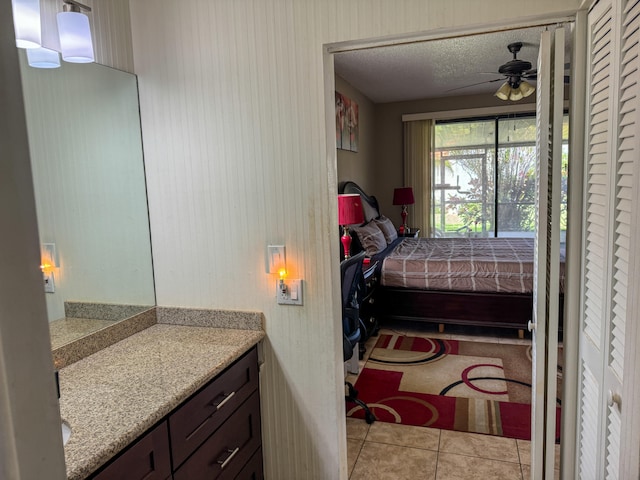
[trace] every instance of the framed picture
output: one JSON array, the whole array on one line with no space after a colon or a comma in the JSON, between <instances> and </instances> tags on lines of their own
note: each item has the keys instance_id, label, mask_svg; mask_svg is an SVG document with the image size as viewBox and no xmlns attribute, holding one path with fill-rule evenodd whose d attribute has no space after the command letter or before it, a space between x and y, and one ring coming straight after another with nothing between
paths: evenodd
<instances>
[{"instance_id":1,"label":"framed picture","mask_svg":"<svg viewBox=\"0 0 640 480\"><path fill-rule=\"evenodd\" d=\"M338 92L335 92L336 122L336 140L337 148L350 151L357 152L359 139L358 110L358 104L353 100Z\"/></svg>"}]
</instances>

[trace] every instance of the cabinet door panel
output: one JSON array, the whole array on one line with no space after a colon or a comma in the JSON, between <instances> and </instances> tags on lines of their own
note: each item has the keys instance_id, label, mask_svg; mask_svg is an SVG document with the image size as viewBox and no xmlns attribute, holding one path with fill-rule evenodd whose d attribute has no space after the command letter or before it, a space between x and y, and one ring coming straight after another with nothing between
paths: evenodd
<instances>
[{"instance_id":1,"label":"cabinet door panel","mask_svg":"<svg viewBox=\"0 0 640 480\"><path fill-rule=\"evenodd\" d=\"M174 475L174 480L193 480L234 479L257 450L261 443L260 408L258 391L256 391L190 458L182 465Z\"/></svg>"},{"instance_id":2,"label":"cabinet door panel","mask_svg":"<svg viewBox=\"0 0 640 480\"><path fill-rule=\"evenodd\" d=\"M263 467L262 450L260 447L252 457L242 470L236 477L235 480L264 480Z\"/></svg>"},{"instance_id":3,"label":"cabinet door panel","mask_svg":"<svg viewBox=\"0 0 640 480\"><path fill-rule=\"evenodd\" d=\"M169 422L173 459L176 467L184 462L192 452L214 432L258 387L257 350L254 348L202 390L196 394L179 409L169 417Z\"/></svg>"},{"instance_id":4,"label":"cabinet door panel","mask_svg":"<svg viewBox=\"0 0 640 480\"><path fill-rule=\"evenodd\" d=\"M93 480L119 480L125 478L129 480L164 480L171 476L171 469L167 425L165 420L160 425L140 439L101 472L95 476Z\"/></svg>"}]
</instances>

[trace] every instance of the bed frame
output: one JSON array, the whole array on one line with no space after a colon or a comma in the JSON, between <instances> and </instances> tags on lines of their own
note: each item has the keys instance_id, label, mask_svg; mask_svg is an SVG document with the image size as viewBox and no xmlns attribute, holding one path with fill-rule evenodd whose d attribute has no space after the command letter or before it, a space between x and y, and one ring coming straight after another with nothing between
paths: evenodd
<instances>
[{"instance_id":1,"label":"bed frame","mask_svg":"<svg viewBox=\"0 0 640 480\"><path fill-rule=\"evenodd\" d=\"M407 289L377 285L374 292L372 309L378 320L405 320L438 323L440 332L444 331L444 324L480 326L517 329L519 338L523 338L533 311L533 294L468 292ZM369 196L354 182L344 182L339 185L339 193L358 193L375 211L379 212L378 203L375 197ZM562 312L563 296L560 300L560 311Z\"/></svg>"},{"instance_id":2,"label":"bed frame","mask_svg":"<svg viewBox=\"0 0 640 480\"><path fill-rule=\"evenodd\" d=\"M376 311L379 319L425 321L439 324L441 332L444 328L444 324L499 327L517 329L522 338L532 314L533 303L531 294L468 292L462 292L406 289L391 287L378 286L375 291L375 299Z\"/></svg>"}]
</instances>

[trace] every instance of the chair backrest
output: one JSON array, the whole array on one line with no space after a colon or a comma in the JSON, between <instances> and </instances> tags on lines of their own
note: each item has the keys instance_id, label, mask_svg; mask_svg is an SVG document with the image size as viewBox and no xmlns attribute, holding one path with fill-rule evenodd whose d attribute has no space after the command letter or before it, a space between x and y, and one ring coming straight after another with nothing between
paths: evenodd
<instances>
[{"instance_id":1,"label":"chair backrest","mask_svg":"<svg viewBox=\"0 0 640 480\"><path fill-rule=\"evenodd\" d=\"M359 313L359 304L365 291L365 281L363 271L363 261L365 257L365 251L341 261L342 299L342 312L343 332L345 336L353 346L360 339L361 335Z\"/></svg>"}]
</instances>

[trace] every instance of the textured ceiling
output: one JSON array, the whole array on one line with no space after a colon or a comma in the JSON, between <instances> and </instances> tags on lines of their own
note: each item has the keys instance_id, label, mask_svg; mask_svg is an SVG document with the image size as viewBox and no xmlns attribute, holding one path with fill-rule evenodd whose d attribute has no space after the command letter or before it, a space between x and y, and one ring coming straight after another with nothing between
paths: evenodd
<instances>
[{"instance_id":1,"label":"textured ceiling","mask_svg":"<svg viewBox=\"0 0 640 480\"><path fill-rule=\"evenodd\" d=\"M397 102L427 98L481 94L492 94L502 85L504 77L498 73L498 67L513 58L507 48L508 44L518 41L524 43L517 59L529 61L536 68L540 36L545 27L536 27L454 38L366 49L335 54L335 72L375 103ZM494 80L495 81L473 86L468 85Z\"/></svg>"}]
</instances>

